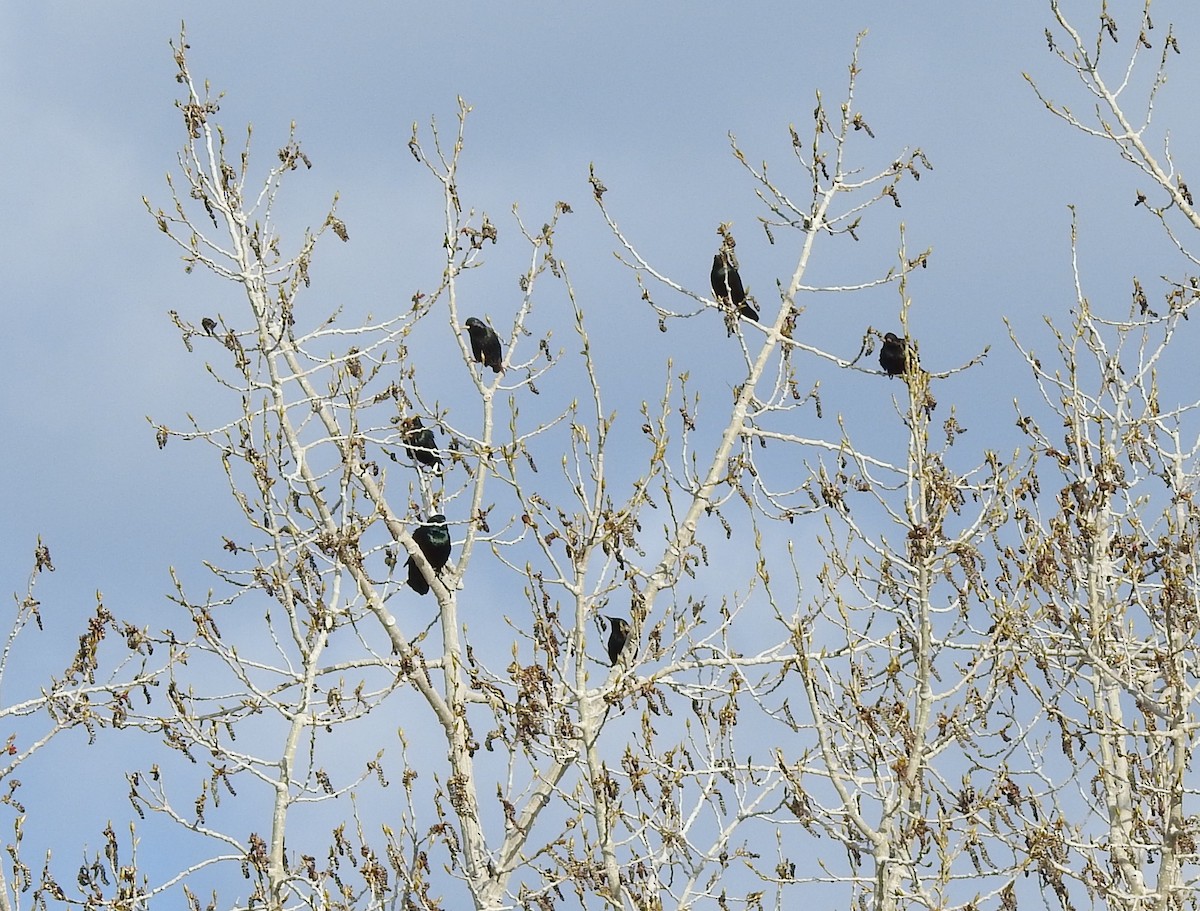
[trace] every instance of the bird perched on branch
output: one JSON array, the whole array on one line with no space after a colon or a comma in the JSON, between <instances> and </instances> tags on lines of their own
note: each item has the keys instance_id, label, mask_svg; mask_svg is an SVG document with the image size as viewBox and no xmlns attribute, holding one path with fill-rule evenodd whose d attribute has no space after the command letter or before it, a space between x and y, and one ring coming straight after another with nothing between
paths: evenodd
<instances>
[{"instance_id":1,"label":"bird perched on branch","mask_svg":"<svg viewBox=\"0 0 1200 911\"><path fill-rule=\"evenodd\" d=\"M424 426L420 416L414 416L404 419L402 436L407 454L415 461L440 471L442 464L442 460L438 453L433 430Z\"/></svg>"},{"instance_id":2,"label":"bird perched on branch","mask_svg":"<svg viewBox=\"0 0 1200 911\"><path fill-rule=\"evenodd\" d=\"M893 333L889 332L884 335L879 357L879 364L890 377L901 376L907 386L915 404L930 417L938 404L930 389L931 375L920 366L918 353L908 338L901 338Z\"/></svg>"},{"instance_id":3,"label":"bird perched on branch","mask_svg":"<svg viewBox=\"0 0 1200 911\"><path fill-rule=\"evenodd\" d=\"M444 515L438 514L430 517L429 522L418 527L412 534L413 539L435 572L439 572L449 560L451 549L451 540ZM421 595L428 594L431 585L411 555L406 563L408 574L408 586Z\"/></svg>"},{"instance_id":4,"label":"bird perched on branch","mask_svg":"<svg viewBox=\"0 0 1200 911\"><path fill-rule=\"evenodd\" d=\"M491 368L494 373L499 373L503 371L502 361L503 357L500 339L492 328L476 317L466 319L466 328L469 333L473 358L475 362L480 363Z\"/></svg>"},{"instance_id":5,"label":"bird perched on branch","mask_svg":"<svg viewBox=\"0 0 1200 911\"><path fill-rule=\"evenodd\" d=\"M879 356L879 363L883 370L890 376L896 376L906 374L908 367L908 359L909 349L907 340L900 338L891 331L884 335L883 343Z\"/></svg>"},{"instance_id":6,"label":"bird perched on branch","mask_svg":"<svg viewBox=\"0 0 1200 911\"><path fill-rule=\"evenodd\" d=\"M608 616L607 618L610 628L610 633L607 645L607 649L611 664L615 666L627 643L629 628L629 623L623 618Z\"/></svg>"},{"instance_id":7,"label":"bird perched on branch","mask_svg":"<svg viewBox=\"0 0 1200 911\"><path fill-rule=\"evenodd\" d=\"M726 249L722 248L714 257L710 278L714 295L720 301L736 307L741 315L758 322L759 314L752 306L746 303L746 294L738 271Z\"/></svg>"}]
</instances>

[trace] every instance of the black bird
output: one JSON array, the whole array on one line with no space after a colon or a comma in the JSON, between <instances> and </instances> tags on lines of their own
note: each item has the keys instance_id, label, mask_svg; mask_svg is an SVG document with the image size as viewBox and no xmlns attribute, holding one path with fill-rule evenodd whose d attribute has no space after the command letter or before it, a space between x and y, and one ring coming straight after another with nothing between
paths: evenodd
<instances>
[{"instance_id":1,"label":"black bird","mask_svg":"<svg viewBox=\"0 0 1200 911\"><path fill-rule=\"evenodd\" d=\"M746 294L738 271L732 264L727 253L722 249L714 258L710 278L715 297L720 301L736 306L741 315L758 322L759 314L752 306L746 303Z\"/></svg>"},{"instance_id":2,"label":"black bird","mask_svg":"<svg viewBox=\"0 0 1200 911\"><path fill-rule=\"evenodd\" d=\"M436 573L441 570L449 560L451 549L451 541L444 514L431 516L428 524L421 525L413 531L412 537ZM420 595L428 594L430 585L420 568L410 556L406 563L408 571L408 585Z\"/></svg>"},{"instance_id":3,"label":"black bird","mask_svg":"<svg viewBox=\"0 0 1200 911\"><path fill-rule=\"evenodd\" d=\"M607 646L611 664L615 666L626 645L629 631L629 623L622 618L609 616L605 618L609 621L610 633Z\"/></svg>"},{"instance_id":4,"label":"black bird","mask_svg":"<svg viewBox=\"0 0 1200 911\"><path fill-rule=\"evenodd\" d=\"M907 341L898 337L893 333L889 332L885 334L879 357L880 366L890 376L902 375L907 371L908 355L908 348Z\"/></svg>"},{"instance_id":5,"label":"black bird","mask_svg":"<svg viewBox=\"0 0 1200 911\"><path fill-rule=\"evenodd\" d=\"M214 336L214 331L217 325L216 321L209 317L204 317L201 321L202 327L207 334L211 336Z\"/></svg>"},{"instance_id":6,"label":"black bird","mask_svg":"<svg viewBox=\"0 0 1200 911\"><path fill-rule=\"evenodd\" d=\"M409 457L422 464L441 470L442 460L438 454L436 441L432 429L424 427L421 418L417 416L412 416L404 421L403 439L406 451Z\"/></svg>"},{"instance_id":7,"label":"black bird","mask_svg":"<svg viewBox=\"0 0 1200 911\"><path fill-rule=\"evenodd\" d=\"M492 369L495 374L503 371L502 361L503 357L501 343L495 331L481 320L475 317L466 319L466 328L470 335L471 347L474 360Z\"/></svg>"}]
</instances>

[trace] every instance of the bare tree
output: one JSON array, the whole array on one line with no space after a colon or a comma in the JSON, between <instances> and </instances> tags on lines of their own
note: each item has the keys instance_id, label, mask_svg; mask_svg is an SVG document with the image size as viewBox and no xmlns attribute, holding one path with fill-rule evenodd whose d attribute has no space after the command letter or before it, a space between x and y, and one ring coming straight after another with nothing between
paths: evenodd
<instances>
[{"instance_id":1,"label":"bare tree","mask_svg":"<svg viewBox=\"0 0 1200 911\"><path fill-rule=\"evenodd\" d=\"M1163 279L1160 293L1134 276L1128 309L1123 313L1110 301L1093 303L1074 256L1080 243L1074 223L1071 236L1076 295L1068 327L1049 320L1056 354L1049 360L1015 339L1042 393L1040 403L1019 408L1019 422L1037 464L1025 480L1016 529L1022 534L1013 573L1023 597L1022 641L1031 658L1027 681L1054 734L1039 744L1038 780L1021 812L1028 862L1065 909L1087 900L1119 908L1194 908L1198 822L1187 768L1196 743L1197 596L1200 592L1197 558L1198 405L1187 355L1187 320L1198 295L1196 278ZM1118 20L1103 6L1093 37L1086 39L1055 2L1049 3L1057 28L1046 32L1051 49L1084 86L1094 104L1093 117L1083 118L1034 87L1047 109L1075 128L1110 144L1152 184L1135 192L1134 208L1151 213L1190 267L1197 263L1187 240L1200 223L1164 132L1160 162L1151 128L1156 100L1179 44L1170 26L1156 40L1148 2L1139 13L1133 47L1122 55L1117 51ZM1146 57L1157 58L1144 97L1129 103Z\"/></svg>"},{"instance_id":2,"label":"bare tree","mask_svg":"<svg viewBox=\"0 0 1200 911\"><path fill-rule=\"evenodd\" d=\"M21 654L54 655L65 642L62 604L44 606L36 593L41 574L56 571L49 547L39 538L33 554L33 565L24 593L13 597L13 607L0 651L0 679L5 695L0 711L7 737L0 751L0 779L4 784L0 801L12 814L12 835L6 846L7 864L0 871L0 909L20 908L22 895L37 885L37 893L56 898L63 894L46 868L38 878L24 843L28 832L33 846L43 845L54 825L48 814L38 812L38 805L26 806L19 770L40 758L43 750L66 733L79 729L91 745L103 729L123 730L134 724L140 707L151 703L151 692L165 671L145 630L120 620L105 605L103 596L97 591L96 605L77 634L68 628L65 634L78 640L62 673L39 676L12 669ZM80 874L81 882L108 865L96 855Z\"/></svg>"},{"instance_id":3,"label":"bare tree","mask_svg":"<svg viewBox=\"0 0 1200 911\"><path fill-rule=\"evenodd\" d=\"M643 299L645 318L670 334L688 321L712 329L712 350L669 361L636 417L609 405L585 304L556 238L573 206L559 201L539 228L475 212L462 166L470 107L460 99L453 135L414 126L409 151L442 193L442 264L369 313L321 306L315 253L331 237L350 241L335 200L316 228L289 242L274 208L288 181L314 166L293 133L264 173L219 124L220 97L192 76L183 34L174 48L185 138L166 206L146 209L192 270L211 273L234 289L211 314L171 314L189 352L203 354L226 409L220 418L155 424L158 443L206 443L223 468L238 515L206 593L177 582L178 629L129 643L163 655L162 698L120 720L157 731L165 747L127 776L140 830L105 831L105 846L68 896L47 861L36 899L115 909L183 898L190 907L474 908L781 908L815 896L864 909L1014 907L1047 891L1066 909L1088 896L1112 905L1173 907L1187 903L1196 827L1188 806L1195 662L1195 405L1161 374L1197 292L1194 279L1168 284L1160 316L1139 282L1128 317L1098 318L1078 276L1070 330L1053 329L1060 368L1019 343L1042 401L1018 407L1026 444L1003 459L994 444L969 453L953 402L964 365L941 364L910 335L908 316L931 251L910 253L898 210L931 165L920 149L885 149L857 104L858 45L837 103L818 95L810 127L790 130L800 186L784 185L731 139L733 153L762 203L763 238L794 250L794 268L770 290L740 259L732 225L716 225L711 293L655 266L659 253L618 226L619 193L592 171L589 190ZM1116 144L1165 197L1139 196L1182 251L1192 201L1171 160L1160 168L1100 76L1099 57L1117 28L1104 6L1094 52L1050 3L1071 48L1058 54L1108 110L1095 128L1043 97L1055 114ZM888 286L897 292L895 312L863 328L858 352L827 350L803 331L808 308ZM811 280L817 257L851 250L868 266L856 282L832 286ZM160 821L177 830L179 852L163 867L134 849ZM495 277L486 255L515 234L528 263L514 282ZM867 433L857 382L891 403L884 436ZM716 407L690 371L701 366L731 378L732 400ZM571 314L570 343L556 341L552 308ZM1146 110L1151 112L1174 37L1168 32Z\"/></svg>"},{"instance_id":4,"label":"bare tree","mask_svg":"<svg viewBox=\"0 0 1200 911\"><path fill-rule=\"evenodd\" d=\"M865 211L878 201L900 206L900 180L917 179L931 166L920 149L890 158L891 165L869 178L850 159L854 139L872 135L866 117L853 106L857 53L838 120L829 121L820 97L811 143L792 132L795 154L808 174L811 191L800 204L734 147L771 212L762 224L773 243L781 231L797 231L802 251L792 280L780 288L781 307L764 344L746 350L747 383L740 388L746 406L729 429L745 441L740 454L749 482L743 495L753 522L786 521L817 510L825 514L815 595L801 596L794 612L765 561L759 569L766 594L789 635L790 660L750 687L762 717L741 712L736 747L748 753L772 743L773 767L744 766L749 774L781 786L783 803L769 820L774 827L743 847L756 874L777 894L776 905L796 899L789 891L822 883L849 885L832 893L863 908L889 909L911 903L930 908L954 907L1010 887L1018 863L1010 849L1006 865L989 870L997 843L986 818L1006 786L1003 757L1012 750L988 729L1013 660L1011 643L990 624L986 609L995 599L987 574L993 537L1009 518L1007 492L1018 472L991 453L975 468L956 468L954 445L964 431L952 410L941 423L941 443L932 438L933 388L972 364L933 373L922 367L916 342L908 338L909 278L928 263L929 250L911 256L901 240L897 265L855 286L812 288L803 282L814 248L823 238L858 242ZM842 374L858 370L883 333L869 328L857 358L840 357L800 341L801 293L817 301L893 283L899 292L898 318L907 350L893 417L908 439L899 455L873 453L849 433L839 398L839 437L829 440L802 437L783 429L806 400L821 408L817 390L800 395L793 363L803 356L805 374L823 360ZM687 294L653 268L609 219L639 274ZM752 443L771 440L795 454L778 466L755 459ZM814 864L803 859L813 844L811 835L825 838L842 849ZM776 841L774 864L760 862L754 848ZM964 879L978 880L968 894L955 887ZM656 304L664 321L681 314ZM797 483L796 464L806 465L807 477ZM805 581L793 563L797 591Z\"/></svg>"},{"instance_id":5,"label":"bare tree","mask_svg":"<svg viewBox=\"0 0 1200 911\"><path fill-rule=\"evenodd\" d=\"M981 582L975 546L1003 516L993 501L998 469L960 477L929 446L930 380L913 347L899 414L912 439L905 462L869 457L845 437L804 439L782 428L802 408L820 415L820 394L801 390L793 362L801 356L858 372L880 333L868 328L857 358L834 355L794 339L799 295L853 291L804 285L818 238L853 244L874 204L900 205L899 187L931 166L919 150L887 156L873 178L849 163L852 140L870 141L871 127L854 106L857 50L846 97L832 118L820 99L808 143L792 130L794 149L812 179L803 206L759 169L746 166L767 206L766 236L790 230L798 240L797 266L773 305L691 290L656 271L609 217L599 176L591 188L663 324L674 316L722 314L742 371L732 409L711 421L681 373L634 424L606 411L583 312L553 240L564 202L539 232L516 222L531 255L512 322L497 323L499 362L464 334L463 277L499 239L496 224L464 207L459 172L468 107L462 103L453 142L415 130L409 148L443 189L445 265L436 289L415 294L404 312L348 329L301 304L318 240L349 235L334 208L290 257L281 252L271 208L286 177L309 161L292 137L259 191L248 193L249 149L229 156L214 97L202 94L189 71L182 37L176 48L187 138L171 208L149 210L186 259L242 286L247 316L176 320L187 343L202 342L222 360L210 367L241 412L217 428L159 429L161 437L207 441L220 456L247 527L226 541L234 562L212 569L220 585L202 600L178 589L196 632L171 644L187 665L168 690L167 744L207 769L196 792L175 796L168 775L132 774L133 800L224 846L189 869L194 877L220 862L240 866L253 885L247 904L438 905L445 868L480 908L555 904L567 893L621 907L692 906L740 891L743 902L760 903L764 876L779 897L814 874L794 869L797 845L781 843L777 864L764 868L751 836L816 827L878 860L879 889L863 886L879 907L891 907L918 858L907 856L929 765L958 735L936 727L931 711L946 700L982 699L973 684L931 692L946 635L960 631ZM865 552L865 565L849 568L850 545L829 544L835 565L813 610L798 607L799 577L786 585L762 553L741 583L710 567L709 544L747 525L759 550L770 529L825 510ZM444 401L410 347L429 321L453 341L477 406ZM503 618L518 644L503 648L465 606L481 588L515 594L491 578L500 569L526 605ZM583 355L575 362L532 333L539 303L554 293L570 302ZM348 751L327 746L384 714L404 718L399 772L376 728L353 774ZM582 394L527 425L527 402L550 370ZM447 516L454 553L443 569L430 564L413 534L435 514ZM908 275L928 259L902 253L855 288L898 284L904 324ZM855 489L904 532L896 546L861 525L847 503ZM861 747L863 711L877 715L906 759ZM377 816L364 810L367 788L402 780L404 808ZM846 829L846 814L865 797L864 769L896 791ZM817 454L800 478L754 453L769 441L778 449ZM271 810L247 835L223 820L238 819L248 789L262 790ZM613 433L644 440L641 471L612 468ZM818 615L847 638L839 671L812 637ZM437 601L436 616L414 622L391 607L427 586ZM322 804L353 802L353 827L336 811L330 837L311 834ZM879 648L890 656L869 673L868 696L843 698L849 678L879 659ZM654 303L645 276L692 304L688 314ZM948 518L969 494L983 498L977 516L949 531ZM779 694L798 674L804 685L803 720ZM436 731L446 757L414 756L411 743ZM812 774L823 778L828 810L805 809ZM201 662L230 680L214 691L193 676ZM721 225L719 253L736 270L733 232ZM851 620L836 604L872 589ZM750 625L744 613L765 603L773 622ZM877 640L876 614L905 619ZM779 745L799 733L810 742L799 757ZM908 721L895 716L899 694L915 697ZM265 630L248 630L243 618L265 610ZM953 416L945 423L948 446L958 434Z\"/></svg>"},{"instance_id":6,"label":"bare tree","mask_svg":"<svg viewBox=\"0 0 1200 911\"><path fill-rule=\"evenodd\" d=\"M1030 350L1022 348L1042 390L1049 423L1023 413L1019 424L1030 437L1039 465L1025 481L1030 495L1018 515L1022 535L1018 589L1025 593L1024 644L1038 673L1029 668L1029 686L1059 736L1041 747L1040 777L1047 788L1024 812L1030 861L1067 908L1075 906L1069 879L1114 907L1173 908L1191 904L1195 886L1182 871L1195 852L1196 818L1184 810L1189 791L1185 777L1195 735L1191 718L1198 692L1194 682L1197 575L1195 541L1197 515L1193 503L1197 441L1184 442L1184 430L1200 402L1193 398L1168 406L1164 400L1179 393L1178 385L1157 379L1173 368L1169 347L1196 294L1169 292L1163 317L1142 312L1137 293L1126 318L1111 320L1097 316L1081 287L1070 329L1053 329L1057 354L1066 368L1052 370Z\"/></svg>"}]
</instances>

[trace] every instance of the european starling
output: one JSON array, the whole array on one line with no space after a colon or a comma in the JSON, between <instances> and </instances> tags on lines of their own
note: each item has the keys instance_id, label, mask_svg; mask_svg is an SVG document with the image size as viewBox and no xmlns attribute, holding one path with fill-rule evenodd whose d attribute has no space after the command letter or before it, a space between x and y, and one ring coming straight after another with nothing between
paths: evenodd
<instances>
[{"instance_id":1,"label":"european starling","mask_svg":"<svg viewBox=\"0 0 1200 911\"><path fill-rule=\"evenodd\" d=\"M435 572L440 571L446 564L449 559L451 550L451 541L444 514L431 516L428 524L421 525L413 531L412 537ZM421 569L410 556L406 563L408 571L408 585L421 596L429 592L430 586Z\"/></svg>"},{"instance_id":2,"label":"european starling","mask_svg":"<svg viewBox=\"0 0 1200 911\"><path fill-rule=\"evenodd\" d=\"M475 317L466 319L466 328L469 333L474 361L491 368L495 374L503 371L502 361L503 357L501 343L495 331L481 320Z\"/></svg>"},{"instance_id":3,"label":"european starling","mask_svg":"<svg viewBox=\"0 0 1200 911\"><path fill-rule=\"evenodd\" d=\"M404 424L405 428L402 435L406 451L409 457L422 464L441 470L442 460L438 454L436 441L432 429L424 427L420 416L413 416L405 420Z\"/></svg>"},{"instance_id":4,"label":"european starling","mask_svg":"<svg viewBox=\"0 0 1200 911\"><path fill-rule=\"evenodd\" d=\"M732 264L727 253L722 249L714 258L710 278L714 295L718 300L737 307L740 315L757 322L760 316L752 306L746 303L746 294L738 271Z\"/></svg>"},{"instance_id":5,"label":"european starling","mask_svg":"<svg viewBox=\"0 0 1200 911\"><path fill-rule=\"evenodd\" d=\"M201 326L208 335L212 336L214 335L214 331L217 325L216 321L209 317L204 317L201 321Z\"/></svg>"},{"instance_id":6,"label":"european starling","mask_svg":"<svg viewBox=\"0 0 1200 911\"><path fill-rule=\"evenodd\" d=\"M629 623L622 618L609 616L605 618L609 621L610 633L607 646L611 664L615 666L626 645L629 631Z\"/></svg>"},{"instance_id":7,"label":"european starling","mask_svg":"<svg viewBox=\"0 0 1200 911\"><path fill-rule=\"evenodd\" d=\"M906 372L908 348L906 341L900 338L893 333L889 332L885 334L879 357L879 362L883 370L890 376L902 375Z\"/></svg>"}]
</instances>

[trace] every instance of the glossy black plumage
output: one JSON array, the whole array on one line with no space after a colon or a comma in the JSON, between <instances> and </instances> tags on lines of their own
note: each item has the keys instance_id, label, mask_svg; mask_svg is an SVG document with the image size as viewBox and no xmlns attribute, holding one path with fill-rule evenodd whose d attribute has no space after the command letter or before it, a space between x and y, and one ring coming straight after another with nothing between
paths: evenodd
<instances>
[{"instance_id":1,"label":"glossy black plumage","mask_svg":"<svg viewBox=\"0 0 1200 911\"><path fill-rule=\"evenodd\" d=\"M503 369L502 362L503 357L501 343L497 334L487 324L475 317L466 319L466 328L469 333L473 358L475 362L484 364L496 373L500 373Z\"/></svg>"},{"instance_id":2,"label":"glossy black plumage","mask_svg":"<svg viewBox=\"0 0 1200 911\"><path fill-rule=\"evenodd\" d=\"M714 295L718 300L736 306L740 314L751 320L758 321L760 315L750 304L746 303L746 294L738 270L732 265L726 252L722 250L714 256L710 278Z\"/></svg>"},{"instance_id":3,"label":"glossy black plumage","mask_svg":"<svg viewBox=\"0 0 1200 911\"><path fill-rule=\"evenodd\" d=\"M607 648L611 663L614 667L626 645L629 631L629 623L621 617L606 617L609 623L610 631Z\"/></svg>"},{"instance_id":4,"label":"glossy black plumage","mask_svg":"<svg viewBox=\"0 0 1200 911\"><path fill-rule=\"evenodd\" d=\"M429 523L420 526L411 533L414 540L434 570L439 571L449 560L451 549L451 540L444 515L438 514L430 517ZM419 567L410 556L406 564L408 571L408 585L420 595L427 594L431 586Z\"/></svg>"},{"instance_id":5,"label":"glossy black plumage","mask_svg":"<svg viewBox=\"0 0 1200 911\"><path fill-rule=\"evenodd\" d=\"M440 471L442 460L437 451L436 440L432 429L424 427L421 418L413 415L404 422L403 440L407 454L416 461L427 466L433 467Z\"/></svg>"},{"instance_id":6,"label":"glossy black plumage","mask_svg":"<svg viewBox=\"0 0 1200 911\"><path fill-rule=\"evenodd\" d=\"M907 342L889 331L885 335L879 357L880 367L890 376L902 375L906 372L908 356L908 349Z\"/></svg>"}]
</instances>

